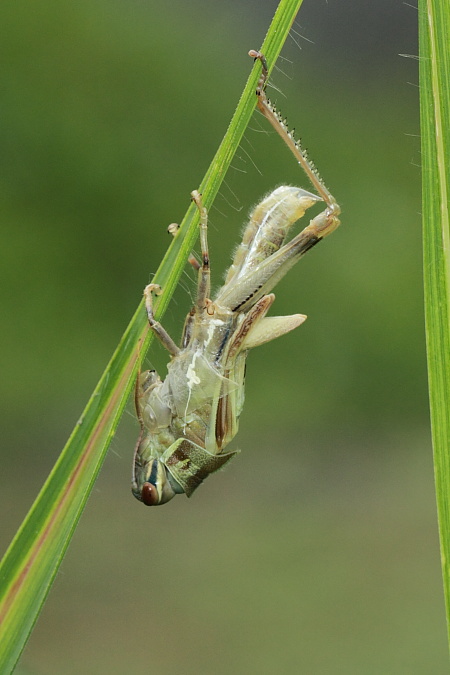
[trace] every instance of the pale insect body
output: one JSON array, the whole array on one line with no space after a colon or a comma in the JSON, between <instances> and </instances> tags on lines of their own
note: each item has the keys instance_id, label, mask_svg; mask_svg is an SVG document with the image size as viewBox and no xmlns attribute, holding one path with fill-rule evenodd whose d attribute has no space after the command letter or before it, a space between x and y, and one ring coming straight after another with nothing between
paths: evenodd
<instances>
[{"instance_id":1,"label":"pale insect body","mask_svg":"<svg viewBox=\"0 0 450 675\"><path fill-rule=\"evenodd\" d=\"M198 270L197 301L186 319L179 348L153 316L152 294L161 290L151 283L144 292L150 327L171 355L166 378L162 381L154 370L139 374L135 393L136 408L141 430L134 457L132 490L135 497L148 505L164 504L177 494L184 493L189 497L208 475L218 470L235 455L236 451L226 452L225 448L236 434L244 400L245 361L249 350L293 330L307 319L303 314L267 318L267 313L275 298L271 290L301 256L338 226L340 209L265 94L267 71L265 59L260 53L252 51L250 55L261 61L262 71L257 90L258 106L292 151L317 191L317 195L297 187L281 186L268 195L254 208L225 280L214 299L210 299L210 275L207 236L207 215L198 192L194 191L192 196L200 212L200 238L202 259L200 264L191 258L191 262ZM312 220L304 230L285 243L292 225L317 201L325 201L326 209Z\"/></svg>"}]
</instances>

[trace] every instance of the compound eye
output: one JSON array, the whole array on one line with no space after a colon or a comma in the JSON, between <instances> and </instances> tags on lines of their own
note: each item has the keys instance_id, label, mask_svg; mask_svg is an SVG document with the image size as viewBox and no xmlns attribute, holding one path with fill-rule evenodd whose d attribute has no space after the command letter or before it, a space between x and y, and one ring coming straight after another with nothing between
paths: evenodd
<instances>
[{"instance_id":1,"label":"compound eye","mask_svg":"<svg viewBox=\"0 0 450 675\"><path fill-rule=\"evenodd\" d=\"M151 506L159 504L159 497L158 492L155 486L150 483L146 482L142 487L141 496L142 502L146 505Z\"/></svg>"}]
</instances>

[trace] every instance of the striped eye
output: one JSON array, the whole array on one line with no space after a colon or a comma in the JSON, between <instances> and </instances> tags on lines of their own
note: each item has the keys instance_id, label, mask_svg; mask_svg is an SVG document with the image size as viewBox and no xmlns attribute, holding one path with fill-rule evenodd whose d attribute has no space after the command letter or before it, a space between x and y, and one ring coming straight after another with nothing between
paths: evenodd
<instances>
[{"instance_id":1,"label":"striped eye","mask_svg":"<svg viewBox=\"0 0 450 675\"><path fill-rule=\"evenodd\" d=\"M148 506L152 506L164 504L171 500L176 494L169 480L165 466L161 461L155 459L150 461L141 472L140 481L138 477L136 488L132 491L138 499Z\"/></svg>"},{"instance_id":2,"label":"striped eye","mask_svg":"<svg viewBox=\"0 0 450 675\"><path fill-rule=\"evenodd\" d=\"M159 504L159 496L155 486L148 482L143 485L141 493L141 497L142 501L145 505L151 506Z\"/></svg>"}]
</instances>

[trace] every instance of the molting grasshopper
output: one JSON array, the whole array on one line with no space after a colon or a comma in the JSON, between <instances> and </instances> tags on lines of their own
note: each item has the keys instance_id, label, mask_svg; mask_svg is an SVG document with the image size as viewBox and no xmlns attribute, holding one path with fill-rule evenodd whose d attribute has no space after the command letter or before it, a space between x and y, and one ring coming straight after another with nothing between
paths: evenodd
<instances>
[{"instance_id":1,"label":"molting grasshopper","mask_svg":"<svg viewBox=\"0 0 450 675\"><path fill-rule=\"evenodd\" d=\"M278 282L301 257L339 225L340 208L282 118L266 96L268 72L264 55L253 50L248 54L261 62L262 70L256 92L259 109L283 139L308 177L317 194L292 186L279 186L254 208L223 285L214 298L210 300L210 268L207 237L207 214L198 191L191 193L200 214L201 263L197 263L198 275L196 302L186 319L179 348L153 315L152 294L160 292L160 288L152 283L144 291L146 309L150 327L171 356L166 379L162 381L154 370L138 375L135 394L136 410L141 429L134 456L132 493L147 506L163 504L182 492L189 497L208 475L218 470L235 455L237 451L225 452L226 447L236 434L244 400L245 362L249 350L293 330L305 321L306 316L299 314L277 317L265 316L276 298L271 291ZM303 231L287 241L292 226L308 208L322 200L326 207Z\"/></svg>"}]
</instances>

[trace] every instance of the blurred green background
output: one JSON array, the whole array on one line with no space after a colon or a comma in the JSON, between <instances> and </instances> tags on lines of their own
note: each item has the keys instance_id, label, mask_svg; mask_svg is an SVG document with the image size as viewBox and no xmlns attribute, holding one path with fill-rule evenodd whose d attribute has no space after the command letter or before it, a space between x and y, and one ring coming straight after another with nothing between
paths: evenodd
<instances>
[{"instance_id":1,"label":"blurred green background","mask_svg":"<svg viewBox=\"0 0 450 675\"><path fill-rule=\"evenodd\" d=\"M35 674L208 673L421 674L447 672L446 630L441 585L428 420L421 280L420 181L417 61L398 54L417 54L415 9L398 1L305 2L272 80L279 90L270 93L299 135L343 209L342 228L312 252L278 285L274 313L308 313L309 319L298 331L254 351L248 359L246 404L235 446L244 451L226 470L207 481L190 501L181 496L162 509L147 510L130 496L130 463L138 430L130 403L18 672ZM5 0L0 7L1 169L2 342L0 394L2 411L1 540L4 550L40 489L169 244L166 226L181 219L224 133L252 64L246 51L259 47L277 3L260 0L174 2L102 0L21 2ZM255 116L210 215L210 248L214 282L219 285L249 208L266 192L281 183L308 185L292 158L261 117ZM177 338L196 284L188 269L163 322ZM156 346L146 363L164 373L166 355Z\"/></svg>"}]
</instances>

